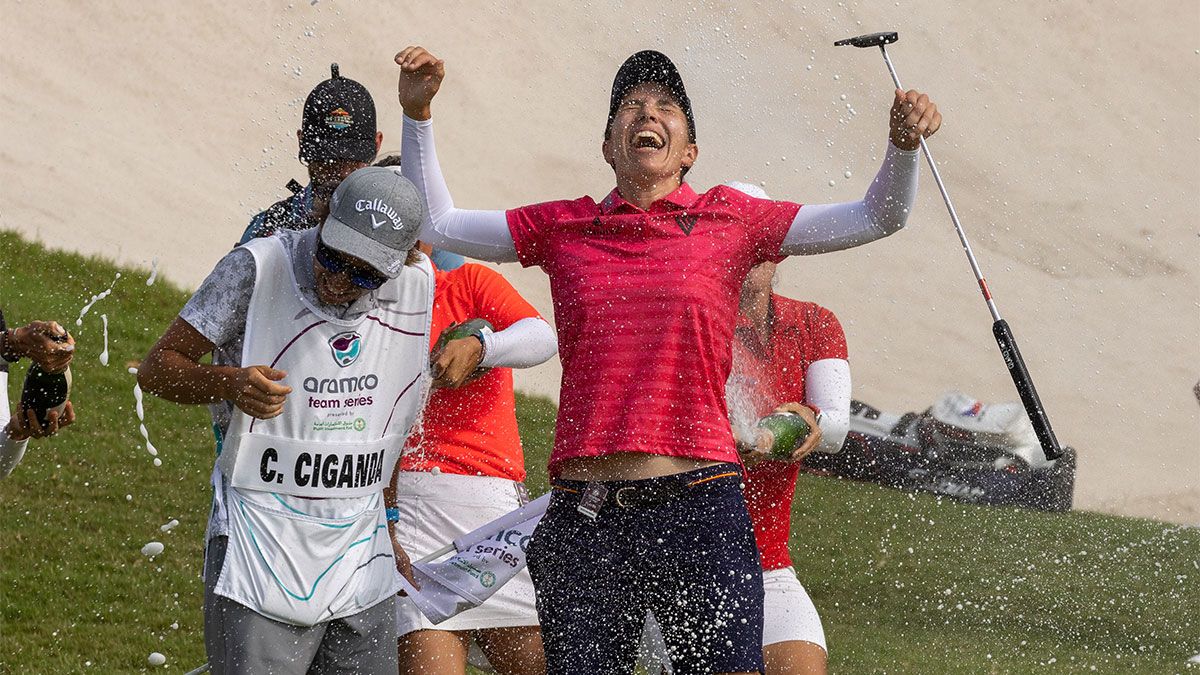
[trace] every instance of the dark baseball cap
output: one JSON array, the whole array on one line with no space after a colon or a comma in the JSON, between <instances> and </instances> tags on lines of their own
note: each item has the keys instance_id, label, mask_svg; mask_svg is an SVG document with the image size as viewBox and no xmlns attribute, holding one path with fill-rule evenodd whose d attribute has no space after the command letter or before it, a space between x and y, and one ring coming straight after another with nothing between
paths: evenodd
<instances>
[{"instance_id":1,"label":"dark baseball cap","mask_svg":"<svg viewBox=\"0 0 1200 675\"><path fill-rule=\"evenodd\" d=\"M638 85L647 82L656 83L664 87L674 96L686 115L689 133L689 141L694 143L696 138L695 125L691 104L678 69L666 55L654 50L643 50L632 55L623 63L614 79L610 101L610 109L605 130L605 139L609 135L617 109L626 95Z\"/></svg>"},{"instance_id":2,"label":"dark baseball cap","mask_svg":"<svg viewBox=\"0 0 1200 675\"><path fill-rule=\"evenodd\" d=\"M409 251L416 243L420 227L425 215L425 205L415 185L393 167L371 167L356 170L340 183L330 199L330 212L321 230L321 241L329 247L365 262L390 279L400 274Z\"/></svg>"},{"instance_id":3,"label":"dark baseball cap","mask_svg":"<svg viewBox=\"0 0 1200 675\"><path fill-rule=\"evenodd\" d=\"M334 62L331 66L331 78L320 83L312 90L305 102L301 127L299 156L302 161L352 160L368 163L375 158L377 126L375 105L368 91L356 81L340 76L338 65Z\"/></svg>"}]
</instances>

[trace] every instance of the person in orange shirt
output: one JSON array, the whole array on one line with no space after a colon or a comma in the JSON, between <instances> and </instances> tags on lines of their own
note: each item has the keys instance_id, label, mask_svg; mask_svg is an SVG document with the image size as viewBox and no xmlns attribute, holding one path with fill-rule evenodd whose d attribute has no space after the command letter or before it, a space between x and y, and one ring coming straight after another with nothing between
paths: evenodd
<instances>
[{"instance_id":1,"label":"person in orange shirt","mask_svg":"<svg viewBox=\"0 0 1200 675\"><path fill-rule=\"evenodd\" d=\"M448 272L437 270L431 336L438 336L453 325L481 318L491 325L439 347L432 345L433 391L394 476L388 517L404 526L394 528L398 540L414 560L526 503L524 458L516 421L512 368L538 365L557 353L557 341L553 329L501 275L485 265L467 264ZM397 607L400 673L465 674L468 657L479 666L472 641L497 671L510 675L541 674L545 669L533 587L528 570L524 570L483 604L433 626L409 599L401 597Z\"/></svg>"}]
</instances>

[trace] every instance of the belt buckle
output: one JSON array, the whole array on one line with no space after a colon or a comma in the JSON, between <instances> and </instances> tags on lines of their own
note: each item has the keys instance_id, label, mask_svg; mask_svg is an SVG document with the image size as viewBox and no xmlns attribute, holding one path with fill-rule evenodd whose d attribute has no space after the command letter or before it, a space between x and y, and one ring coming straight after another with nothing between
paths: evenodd
<instances>
[{"instance_id":1,"label":"belt buckle","mask_svg":"<svg viewBox=\"0 0 1200 675\"><path fill-rule=\"evenodd\" d=\"M624 503L623 496L626 491L632 491L636 489L630 486L620 488L615 492L614 499L616 505L622 508L630 508L632 505Z\"/></svg>"}]
</instances>

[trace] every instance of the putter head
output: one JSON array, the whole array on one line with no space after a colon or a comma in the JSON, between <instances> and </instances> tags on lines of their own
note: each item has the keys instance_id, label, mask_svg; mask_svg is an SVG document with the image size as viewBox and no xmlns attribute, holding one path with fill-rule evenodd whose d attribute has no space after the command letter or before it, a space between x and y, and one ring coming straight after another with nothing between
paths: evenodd
<instances>
[{"instance_id":1,"label":"putter head","mask_svg":"<svg viewBox=\"0 0 1200 675\"><path fill-rule=\"evenodd\" d=\"M880 46L898 41L898 32L890 31L892 32L882 32L858 36L844 39L835 42L833 46L840 46L849 45L861 48Z\"/></svg>"}]
</instances>

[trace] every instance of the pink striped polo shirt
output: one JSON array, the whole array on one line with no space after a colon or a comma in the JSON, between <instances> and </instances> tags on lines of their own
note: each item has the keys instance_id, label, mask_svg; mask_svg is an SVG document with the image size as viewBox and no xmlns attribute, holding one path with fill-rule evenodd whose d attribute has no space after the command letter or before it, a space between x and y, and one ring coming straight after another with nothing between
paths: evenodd
<instances>
[{"instance_id":1,"label":"pink striped polo shirt","mask_svg":"<svg viewBox=\"0 0 1200 675\"><path fill-rule=\"evenodd\" d=\"M800 204L756 199L721 185L698 196L686 183L645 211L627 202L614 190L598 205L591 197L532 205L507 211L507 220L521 265L541 267L549 275L563 372L554 448L549 462L552 476L561 460L623 452L640 452L718 461L738 462L727 414L724 388L731 366L731 347L741 285L749 269L760 262L781 260L780 247Z\"/></svg>"}]
</instances>

